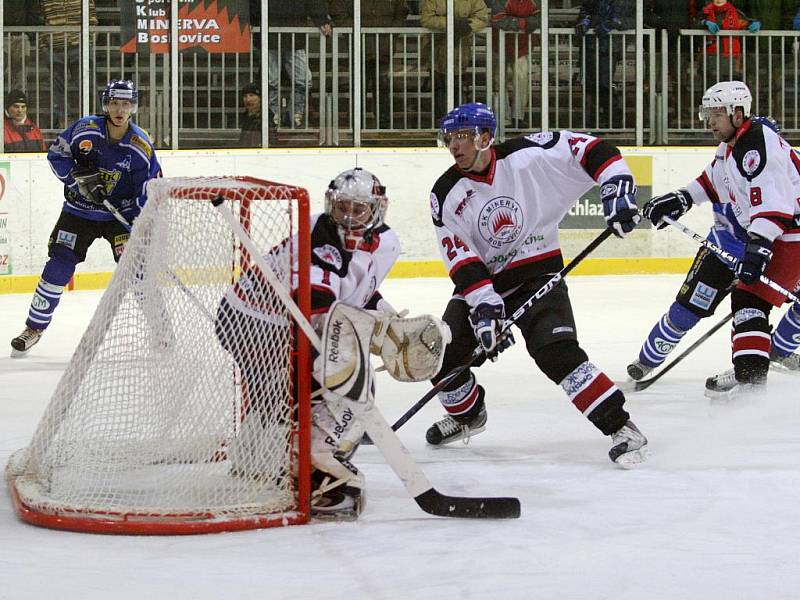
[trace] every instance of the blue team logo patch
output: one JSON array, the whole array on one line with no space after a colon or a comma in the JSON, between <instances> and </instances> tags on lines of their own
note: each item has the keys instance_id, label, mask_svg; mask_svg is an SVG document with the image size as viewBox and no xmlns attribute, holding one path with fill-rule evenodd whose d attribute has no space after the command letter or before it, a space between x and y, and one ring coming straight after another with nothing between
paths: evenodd
<instances>
[{"instance_id":1,"label":"blue team logo patch","mask_svg":"<svg viewBox=\"0 0 800 600\"><path fill-rule=\"evenodd\" d=\"M717 289L706 285L702 283L698 283L689 301L689 303L703 310L708 310L712 304L718 293Z\"/></svg>"},{"instance_id":2,"label":"blue team logo patch","mask_svg":"<svg viewBox=\"0 0 800 600\"><path fill-rule=\"evenodd\" d=\"M479 231L482 238L494 248L498 248L506 244L513 243L518 237L524 226L524 217L520 205L512 198L505 196L499 196L487 202L481 210L478 222Z\"/></svg>"},{"instance_id":3,"label":"blue team logo patch","mask_svg":"<svg viewBox=\"0 0 800 600\"><path fill-rule=\"evenodd\" d=\"M76 249L75 248L77 238L77 234L69 232L62 230L58 230L56 238L56 244L68 247L72 250Z\"/></svg>"},{"instance_id":4,"label":"blue team logo patch","mask_svg":"<svg viewBox=\"0 0 800 600\"><path fill-rule=\"evenodd\" d=\"M662 354L668 354L674 349L675 345L673 342L664 339L657 336L653 341L653 345L658 352Z\"/></svg>"}]
</instances>

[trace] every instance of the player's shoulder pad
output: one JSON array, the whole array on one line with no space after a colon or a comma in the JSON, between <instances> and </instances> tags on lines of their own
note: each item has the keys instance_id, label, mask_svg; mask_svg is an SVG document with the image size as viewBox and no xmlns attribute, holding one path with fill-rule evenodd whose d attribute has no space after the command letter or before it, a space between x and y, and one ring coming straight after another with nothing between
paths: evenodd
<instances>
[{"instance_id":1,"label":"player's shoulder pad","mask_svg":"<svg viewBox=\"0 0 800 600\"><path fill-rule=\"evenodd\" d=\"M77 120L72 127L72 136L73 138L83 133L89 133L103 136L105 129L102 123L102 117L97 115L88 115L90 116L83 117Z\"/></svg>"},{"instance_id":2,"label":"player's shoulder pad","mask_svg":"<svg viewBox=\"0 0 800 600\"><path fill-rule=\"evenodd\" d=\"M766 141L765 136L770 134L775 135L771 130L764 128L761 124L755 123L739 136L733 148L732 154L737 168L742 176L748 180L752 180L760 174L765 168L767 161Z\"/></svg>"},{"instance_id":3,"label":"player's shoulder pad","mask_svg":"<svg viewBox=\"0 0 800 600\"><path fill-rule=\"evenodd\" d=\"M134 124L130 123L131 130L131 134L129 138L130 143L144 153L148 159L152 158L154 151L153 145L146 132Z\"/></svg>"},{"instance_id":4,"label":"player's shoulder pad","mask_svg":"<svg viewBox=\"0 0 800 600\"><path fill-rule=\"evenodd\" d=\"M311 238L312 255L311 260L312 264L324 270L331 271L342 277L346 274L351 257L350 253L344 250L336 227L327 214L320 214L312 229Z\"/></svg>"},{"instance_id":5,"label":"player's shoulder pad","mask_svg":"<svg viewBox=\"0 0 800 600\"><path fill-rule=\"evenodd\" d=\"M452 189L463 176L455 166L451 166L445 173L438 178L433 187L430 196L430 201L431 215L434 223L437 227L442 225L442 216L444 203L447 196Z\"/></svg>"},{"instance_id":6,"label":"player's shoulder pad","mask_svg":"<svg viewBox=\"0 0 800 600\"><path fill-rule=\"evenodd\" d=\"M496 155L498 159L504 158L515 152L529 148L540 148L546 150L555 146L558 142L560 138L560 133L551 131L543 131L509 139L495 146Z\"/></svg>"}]
</instances>

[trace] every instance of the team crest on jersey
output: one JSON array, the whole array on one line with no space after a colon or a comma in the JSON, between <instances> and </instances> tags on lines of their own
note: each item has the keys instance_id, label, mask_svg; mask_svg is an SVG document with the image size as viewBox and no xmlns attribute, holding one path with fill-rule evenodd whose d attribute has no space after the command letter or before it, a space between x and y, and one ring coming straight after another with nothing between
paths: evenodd
<instances>
[{"instance_id":1,"label":"team crest on jersey","mask_svg":"<svg viewBox=\"0 0 800 600\"><path fill-rule=\"evenodd\" d=\"M554 137L553 132L548 131L544 131L531 134L525 136L525 139L537 144L541 145L545 145L552 141Z\"/></svg>"},{"instance_id":2,"label":"team crest on jersey","mask_svg":"<svg viewBox=\"0 0 800 600\"><path fill-rule=\"evenodd\" d=\"M431 211L432 216L434 220L438 221L441 219L440 206L437 196L433 193L431 193L429 198Z\"/></svg>"},{"instance_id":3,"label":"team crest on jersey","mask_svg":"<svg viewBox=\"0 0 800 600\"><path fill-rule=\"evenodd\" d=\"M78 147L79 151L83 154L88 154L92 150L93 146L91 140L85 139L80 141Z\"/></svg>"},{"instance_id":4,"label":"team crest on jersey","mask_svg":"<svg viewBox=\"0 0 800 600\"><path fill-rule=\"evenodd\" d=\"M506 196L500 196L491 200L482 208L478 222L479 231L483 239L493 247L498 248L506 244L514 242L522 230L524 223L524 218L521 207L514 199Z\"/></svg>"},{"instance_id":5,"label":"team crest on jersey","mask_svg":"<svg viewBox=\"0 0 800 600\"><path fill-rule=\"evenodd\" d=\"M326 244L322 246L314 248L313 251L322 261L335 267L336 270L341 269L343 263L341 254L337 248L329 244Z\"/></svg>"},{"instance_id":6,"label":"team crest on jersey","mask_svg":"<svg viewBox=\"0 0 800 600\"><path fill-rule=\"evenodd\" d=\"M744 171L749 175L753 175L756 171L761 163L761 158L760 153L757 149L753 149L745 153L745 154L742 160L742 166Z\"/></svg>"},{"instance_id":7,"label":"team crest on jersey","mask_svg":"<svg viewBox=\"0 0 800 600\"><path fill-rule=\"evenodd\" d=\"M131 156L128 154L123 160L116 163L115 162L115 166L118 166L123 169L129 172L130 172L131 168Z\"/></svg>"}]
</instances>

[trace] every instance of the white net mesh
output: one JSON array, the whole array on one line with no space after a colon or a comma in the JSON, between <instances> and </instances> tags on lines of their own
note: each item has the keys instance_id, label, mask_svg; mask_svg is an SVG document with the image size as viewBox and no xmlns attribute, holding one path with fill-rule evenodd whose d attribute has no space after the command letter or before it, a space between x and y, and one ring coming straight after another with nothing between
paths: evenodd
<instances>
[{"instance_id":1,"label":"white net mesh","mask_svg":"<svg viewBox=\"0 0 800 600\"><path fill-rule=\"evenodd\" d=\"M29 447L13 455L7 473L20 502L29 510L50 514L77 514L81 517L163 522L224 521L255 519L297 511L298 427L294 386L294 333L287 309L251 267L249 258L209 200L223 196L259 248L264 249L279 278L287 288L297 284L298 188L235 178L177 178L152 181L148 188L148 203L139 218L113 278L58 387Z\"/></svg>"}]
</instances>

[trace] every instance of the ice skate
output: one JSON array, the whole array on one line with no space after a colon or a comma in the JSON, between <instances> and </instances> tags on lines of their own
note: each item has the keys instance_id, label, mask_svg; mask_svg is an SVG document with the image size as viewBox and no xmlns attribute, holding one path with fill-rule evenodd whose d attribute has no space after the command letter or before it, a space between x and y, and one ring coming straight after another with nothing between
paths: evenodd
<instances>
[{"instance_id":1,"label":"ice skate","mask_svg":"<svg viewBox=\"0 0 800 600\"><path fill-rule=\"evenodd\" d=\"M464 418L459 419L449 415L445 416L445 418L434 423L426 432L426 439L428 443L434 446L439 446L451 443L462 439L466 445L469 441L470 437L484 431L487 419L486 405L482 403L473 416L468 413Z\"/></svg>"},{"instance_id":2,"label":"ice skate","mask_svg":"<svg viewBox=\"0 0 800 600\"><path fill-rule=\"evenodd\" d=\"M12 351L11 356L13 358L19 358L25 356L28 350L38 342L44 333L44 329L34 329L27 326L20 335L11 340Z\"/></svg>"},{"instance_id":3,"label":"ice skate","mask_svg":"<svg viewBox=\"0 0 800 600\"><path fill-rule=\"evenodd\" d=\"M773 369L784 372L789 372L793 374L800 374L800 354L794 353L784 356L779 356L773 349L770 355L770 365Z\"/></svg>"},{"instance_id":4,"label":"ice skate","mask_svg":"<svg viewBox=\"0 0 800 600\"><path fill-rule=\"evenodd\" d=\"M316 470L312 475L311 513L314 518L324 520L354 520L361 514L366 502L365 493L363 487L363 477L351 480L346 483L340 479L335 479L326 473Z\"/></svg>"},{"instance_id":5,"label":"ice skate","mask_svg":"<svg viewBox=\"0 0 800 600\"><path fill-rule=\"evenodd\" d=\"M609 457L613 462L626 469L631 468L647 460L649 454L649 450L647 446L647 439L629 419L625 425L616 432L612 434L612 447L609 453Z\"/></svg>"},{"instance_id":6,"label":"ice skate","mask_svg":"<svg viewBox=\"0 0 800 600\"><path fill-rule=\"evenodd\" d=\"M766 387L765 382L740 382L736 379L734 369L730 369L724 372L708 378L706 381L705 397L717 400L731 399L736 397L757 394L764 391Z\"/></svg>"},{"instance_id":7,"label":"ice skate","mask_svg":"<svg viewBox=\"0 0 800 600\"><path fill-rule=\"evenodd\" d=\"M627 367L627 372L630 378L635 381L640 381L652 372L655 368L643 364L639 359L631 363Z\"/></svg>"}]
</instances>

